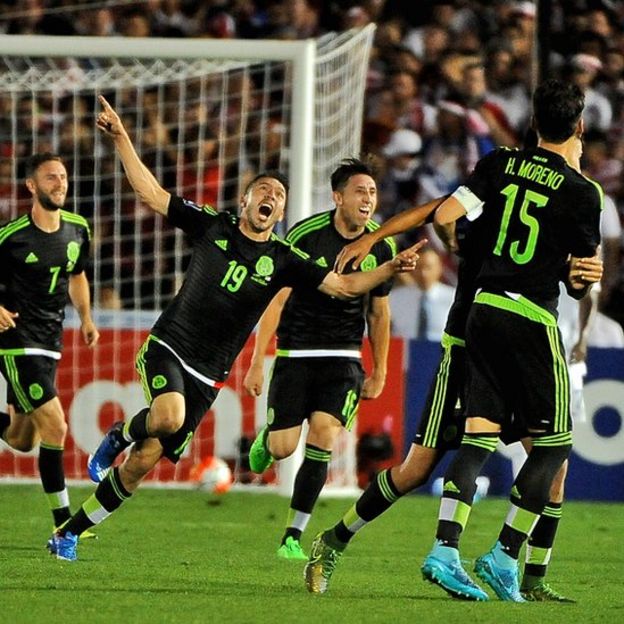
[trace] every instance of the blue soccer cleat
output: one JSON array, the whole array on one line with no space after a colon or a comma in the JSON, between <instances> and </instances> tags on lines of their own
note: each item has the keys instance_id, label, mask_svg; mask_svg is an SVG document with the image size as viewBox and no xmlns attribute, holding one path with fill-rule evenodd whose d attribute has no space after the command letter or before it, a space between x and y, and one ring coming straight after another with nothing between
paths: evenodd
<instances>
[{"instance_id":1,"label":"blue soccer cleat","mask_svg":"<svg viewBox=\"0 0 624 624\"><path fill-rule=\"evenodd\" d=\"M105 478L117 456L131 444L124 438L122 433L124 425L124 422L116 422L105 435L95 452L89 456L87 464L88 472L90 477L93 482L99 483Z\"/></svg>"},{"instance_id":2,"label":"blue soccer cleat","mask_svg":"<svg viewBox=\"0 0 624 624\"><path fill-rule=\"evenodd\" d=\"M47 543L47 548L51 554L56 556L58 560L73 561L77 560L77 549L78 537L70 532L63 535L59 533L54 533Z\"/></svg>"},{"instance_id":3,"label":"blue soccer cleat","mask_svg":"<svg viewBox=\"0 0 624 624\"><path fill-rule=\"evenodd\" d=\"M462 566L457 549L447 547L437 543L425 560L421 568L424 579L441 587L449 594L455 598L474 601L487 601L489 597L469 576Z\"/></svg>"},{"instance_id":4,"label":"blue soccer cleat","mask_svg":"<svg viewBox=\"0 0 624 624\"><path fill-rule=\"evenodd\" d=\"M501 600L521 603L526 601L520 593L518 577L518 571L517 562L515 567L509 568L503 567L496 563L494 555L493 549L476 560L474 571L480 579L487 583Z\"/></svg>"}]
</instances>

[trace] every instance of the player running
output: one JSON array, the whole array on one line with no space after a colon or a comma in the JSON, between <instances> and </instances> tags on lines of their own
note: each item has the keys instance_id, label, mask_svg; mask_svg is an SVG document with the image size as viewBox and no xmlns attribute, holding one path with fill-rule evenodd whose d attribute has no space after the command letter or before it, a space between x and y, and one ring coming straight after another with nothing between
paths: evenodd
<instances>
[{"instance_id":1,"label":"player running","mask_svg":"<svg viewBox=\"0 0 624 624\"><path fill-rule=\"evenodd\" d=\"M76 560L76 534L106 518L131 496L151 469L164 457L175 463L191 441L196 428L223 386L233 362L268 303L281 288L317 289L326 294L341 298L356 297L389 279L395 272L413 269L417 260L416 245L371 272L343 276L309 261L305 254L273 235L273 226L284 217L288 188L286 180L278 173L260 174L249 183L242 196L240 218L177 197L164 190L140 160L119 117L101 95L102 110L97 117L97 126L112 138L128 178L138 197L151 208L185 231L193 241L193 253L182 288L158 319L137 357L137 366L149 406L125 423L117 423L108 432L89 462L89 474L100 486L61 530L50 539L49 548L59 559ZM110 469L116 457L132 443L128 456L120 466Z\"/></svg>"},{"instance_id":2,"label":"player running","mask_svg":"<svg viewBox=\"0 0 624 624\"><path fill-rule=\"evenodd\" d=\"M100 336L91 318L89 285L85 272L89 254L90 232L85 218L64 209L68 188L67 169L58 155L42 152L29 158L26 170L26 186L33 198L31 211L0 228L0 281L5 287L0 313L0 369L8 384L7 402L16 408L12 416L0 412L0 437L13 448L20 451L30 451L39 440L38 466L42 485L57 528L70 518L69 497L65 482L63 456L67 426L55 384L57 364L61 357L63 324L66 306L70 299L80 318L83 341L90 347L95 347Z\"/></svg>"}]
</instances>

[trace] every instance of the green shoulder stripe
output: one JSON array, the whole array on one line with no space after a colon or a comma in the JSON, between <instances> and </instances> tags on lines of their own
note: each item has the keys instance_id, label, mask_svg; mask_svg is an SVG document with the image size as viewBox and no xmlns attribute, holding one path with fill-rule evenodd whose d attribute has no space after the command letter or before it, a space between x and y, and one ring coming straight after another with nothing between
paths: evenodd
<instances>
[{"instance_id":1,"label":"green shoulder stripe","mask_svg":"<svg viewBox=\"0 0 624 624\"><path fill-rule=\"evenodd\" d=\"M62 220L81 226L85 228L87 232L88 239L91 240L91 233L89 225L86 219L78 214L63 210L61 210L61 216Z\"/></svg>"},{"instance_id":2,"label":"green shoulder stripe","mask_svg":"<svg viewBox=\"0 0 624 624\"><path fill-rule=\"evenodd\" d=\"M0 245L9 237L13 234L22 229L28 226L30 222L27 214L23 216L8 224L0 229Z\"/></svg>"},{"instance_id":3,"label":"green shoulder stripe","mask_svg":"<svg viewBox=\"0 0 624 624\"><path fill-rule=\"evenodd\" d=\"M604 191L601 185L596 181L584 175L583 177L593 184L597 190L599 194L600 202L600 207L601 211L603 210L604 206Z\"/></svg>"},{"instance_id":4,"label":"green shoulder stripe","mask_svg":"<svg viewBox=\"0 0 624 624\"><path fill-rule=\"evenodd\" d=\"M298 256L304 259L309 259L310 255L291 244L290 243L290 248L293 253Z\"/></svg>"},{"instance_id":5,"label":"green shoulder stripe","mask_svg":"<svg viewBox=\"0 0 624 624\"><path fill-rule=\"evenodd\" d=\"M202 210L207 213L215 217L218 213L211 205L205 204L202 206Z\"/></svg>"},{"instance_id":6,"label":"green shoulder stripe","mask_svg":"<svg viewBox=\"0 0 624 624\"><path fill-rule=\"evenodd\" d=\"M325 212L309 218L295 225L291 231L286 235L286 240L291 243L296 243L300 238L309 233L327 226L331 220L331 212Z\"/></svg>"},{"instance_id":7,"label":"green shoulder stripe","mask_svg":"<svg viewBox=\"0 0 624 624\"><path fill-rule=\"evenodd\" d=\"M384 239L383 238L383 242L387 244L390 248L391 253L393 257L397 255L398 250L396 242L393 237L388 237ZM369 220L366 224L366 230L369 232L373 232L377 230L382 226L373 220Z\"/></svg>"}]
</instances>

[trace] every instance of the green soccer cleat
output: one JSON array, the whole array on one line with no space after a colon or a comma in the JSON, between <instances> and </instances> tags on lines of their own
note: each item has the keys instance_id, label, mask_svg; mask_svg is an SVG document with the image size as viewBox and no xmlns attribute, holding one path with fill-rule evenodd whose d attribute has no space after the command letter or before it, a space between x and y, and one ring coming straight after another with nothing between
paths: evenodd
<instances>
[{"instance_id":1,"label":"green soccer cleat","mask_svg":"<svg viewBox=\"0 0 624 624\"><path fill-rule=\"evenodd\" d=\"M521 593L526 601L534 602L547 601L574 604L575 600L564 596L553 590L545 581L541 581L531 588L521 588Z\"/></svg>"},{"instance_id":2,"label":"green soccer cleat","mask_svg":"<svg viewBox=\"0 0 624 624\"><path fill-rule=\"evenodd\" d=\"M261 431L259 432L252 445L249 452L249 463L251 471L260 474L267 470L272 464L274 459L267 449L266 443L266 439L268 435L268 427L265 425Z\"/></svg>"},{"instance_id":3,"label":"green soccer cleat","mask_svg":"<svg viewBox=\"0 0 624 624\"><path fill-rule=\"evenodd\" d=\"M324 533L319 533L312 542L309 560L304 569L304 576L306 587L309 592L322 594L326 592L337 562L343 552L330 546L323 539Z\"/></svg>"},{"instance_id":4,"label":"green soccer cleat","mask_svg":"<svg viewBox=\"0 0 624 624\"><path fill-rule=\"evenodd\" d=\"M308 558L301 546L299 541L290 536L288 536L283 544L278 548L277 553L278 558L289 560L307 560Z\"/></svg>"}]
</instances>

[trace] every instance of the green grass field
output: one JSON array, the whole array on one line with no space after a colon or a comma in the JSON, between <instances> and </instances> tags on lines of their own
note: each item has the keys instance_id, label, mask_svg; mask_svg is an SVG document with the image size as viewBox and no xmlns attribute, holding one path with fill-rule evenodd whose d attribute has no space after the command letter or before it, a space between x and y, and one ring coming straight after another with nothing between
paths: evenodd
<instances>
[{"instance_id":1,"label":"green grass field","mask_svg":"<svg viewBox=\"0 0 624 624\"><path fill-rule=\"evenodd\" d=\"M518 605L492 600L487 603L468 603L451 599L442 590L422 581L419 569L433 539L438 500L425 496L409 496L356 537L338 565L329 593L322 596L308 594L302 581L302 564L278 560L275 555L288 500L271 495L231 493L219 498L199 492L144 489L97 529L100 539L79 546L79 562L58 562L43 549L51 524L39 487L0 485L0 621L8 623L153 623L388 622L433 623L470 621L478 624L559 620L567 624L624 621L624 594L621 589L624 570L624 505L567 503L549 578L559 590L578 599L576 606L539 603ZM497 534L507 506L503 499L487 499L476 506L463 541L463 557L473 559L489 548ZM343 499L321 500L302 543L307 549L314 534L339 518L351 501ZM92 489L72 488L74 506Z\"/></svg>"}]
</instances>

